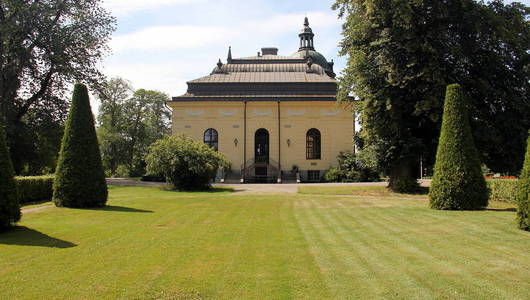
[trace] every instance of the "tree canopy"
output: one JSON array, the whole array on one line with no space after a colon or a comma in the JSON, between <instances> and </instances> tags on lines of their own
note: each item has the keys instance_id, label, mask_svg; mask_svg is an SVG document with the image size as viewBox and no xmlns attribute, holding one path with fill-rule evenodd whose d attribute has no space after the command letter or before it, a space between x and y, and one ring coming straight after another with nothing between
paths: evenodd
<instances>
[{"instance_id":1,"label":"tree canopy","mask_svg":"<svg viewBox=\"0 0 530 300\"><path fill-rule=\"evenodd\" d=\"M58 0L29 0L25 1L15 0L0 0L0 118L6 121L8 141L16 170L19 174L24 165L28 163L54 166L55 155L50 154L45 157L40 157L46 153L57 153L62 127L68 107L68 97L67 92L73 83L80 81L85 82L94 87L103 82L104 76L98 69L98 63L108 50L107 44L115 27L115 19L101 7L102 0L82 0L78 1Z\"/></svg>"},{"instance_id":2,"label":"tree canopy","mask_svg":"<svg viewBox=\"0 0 530 300\"><path fill-rule=\"evenodd\" d=\"M525 145L526 130L530 127L530 103L527 92L530 85L529 66L530 27L528 21L529 7L519 3L505 4L501 1L493 1L487 4L470 0L337 0L333 6L344 19L341 55L348 56L347 66L339 80L339 99L349 101L351 94L363 104L358 106L361 116L363 144L377 149L379 164L390 177L390 186L396 183L406 183L413 189L420 158L424 159L427 165L433 166L441 120L445 87L451 83L459 83L469 95L472 132L480 150L481 158L493 171L515 173L520 169Z\"/></svg>"},{"instance_id":3,"label":"tree canopy","mask_svg":"<svg viewBox=\"0 0 530 300\"><path fill-rule=\"evenodd\" d=\"M100 90L99 97L101 104L98 119L99 123L98 134L100 139L104 165L111 175L142 176L145 172L145 162L144 158L150 145L170 132L170 112L165 103L169 100L169 96L163 92L141 89L134 91L130 83L122 78L113 78L108 81L104 88ZM118 166L123 166L128 174L118 174Z\"/></svg>"}]
</instances>

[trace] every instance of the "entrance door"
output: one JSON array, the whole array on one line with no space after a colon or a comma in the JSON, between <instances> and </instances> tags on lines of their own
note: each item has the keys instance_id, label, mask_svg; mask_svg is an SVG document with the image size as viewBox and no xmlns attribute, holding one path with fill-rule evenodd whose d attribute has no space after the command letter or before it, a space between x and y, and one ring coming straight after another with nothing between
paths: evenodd
<instances>
[{"instance_id":1,"label":"entrance door","mask_svg":"<svg viewBox=\"0 0 530 300\"><path fill-rule=\"evenodd\" d=\"M269 161L269 134L266 129L260 128L255 133L255 154L256 172L256 176L267 176L267 165Z\"/></svg>"}]
</instances>

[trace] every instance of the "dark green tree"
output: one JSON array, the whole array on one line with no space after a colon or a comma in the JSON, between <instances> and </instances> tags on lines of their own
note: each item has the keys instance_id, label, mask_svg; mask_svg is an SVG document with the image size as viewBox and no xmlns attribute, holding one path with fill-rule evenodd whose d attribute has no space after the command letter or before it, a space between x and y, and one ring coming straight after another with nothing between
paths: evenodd
<instances>
[{"instance_id":1,"label":"dark green tree","mask_svg":"<svg viewBox=\"0 0 530 300\"><path fill-rule=\"evenodd\" d=\"M82 84L76 84L73 91L72 103L66 124L54 182L53 196L53 200L57 206L74 207L100 207L105 205L108 195L106 183L102 165L100 152L94 124L94 119L90 105L88 91L86 86Z\"/></svg>"},{"instance_id":2,"label":"dark green tree","mask_svg":"<svg viewBox=\"0 0 530 300\"><path fill-rule=\"evenodd\" d=\"M23 172L38 173L40 169L54 167L62 133L62 125L68 109L68 91L74 82L85 82L95 87L102 83L104 76L98 69L100 60L108 51L107 44L115 27L115 20L102 6L102 0L71 1L67 0L46 1L28 0L1 0L0 7L0 117L6 123L7 140L15 170L19 174Z\"/></svg>"},{"instance_id":3,"label":"dark green tree","mask_svg":"<svg viewBox=\"0 0 530 300\"><path fill-rule=\"evenodd\" d=\"M493 171L517 173L520 169L525 145L526 131L530 124L530 102L527 97L530 84L529 60L530 28L528 20L529 8L521 3L504 4L499 0L488 3L466 0L337 0L333 7L344 19L341 55L348 56L347 65L339 81L338 98L348 102L352 93L362 104L357 106L361 115L362 139L366 146L376 149L378 166L390 177L389 185L393 190L402 191L415 189L420 158L429 169L434 162L443 108L442 102L447 84L460 83L469 95L472 131L484 161Z\"/></svg>"},{"instance_id":4,"label":"dark green tree","mask_svg":"<svg viewBox=\"0 0 530 300\"><path fill-rule=\"evenodd\" d=\"M487 207L489 195L485 180L481 170L481 164L478 152L475 146L469 123L468 103L461 87L457 84L448 85L445 99L442 126L437 152L433 178L430 189L429 194L431 208L449 210L475 210Z\"/></svg>"},{"instance_id":5,"label":"dark green tree","mask_svg":"<svg viewBox=\"0 0 530 300\"><path fill-rule=\"evenodd\" d=\"M522 171L519 179L517 196L516 197L518 205L517 216L517 221L519 228L525 230L530 231L530 130L528 133L527 150Z\"/></svg>"},{"instance_id":6,"label":"dark green tree","mask_svg":"<svg viewBox=\"0 0 530 300\"><path fill-rule=\"evenodd\" d=\"M18 198L17 187L15 182L13 169L9 153L5 139L4 127L0 122L0 231L12 225L20 220L21 215Z\"/></svg>"}]
</instances>

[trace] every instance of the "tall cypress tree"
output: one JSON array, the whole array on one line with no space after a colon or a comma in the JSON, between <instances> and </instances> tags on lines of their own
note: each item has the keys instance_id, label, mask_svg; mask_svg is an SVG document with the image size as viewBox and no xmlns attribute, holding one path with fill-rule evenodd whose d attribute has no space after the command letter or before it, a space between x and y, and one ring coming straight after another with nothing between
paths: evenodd
<instances>
[{"instance_id":1,"label":"tall cypress tree","mask_svg":"<svg viewBox=\"0 0 530 300\"><path fill-rule=\"evenodd\" d=\"M87 87L82 84L76 84L74 88L72 102L66 125L61 147L60 155L57 166L56 175L54 183L53 200L57 206L74 207L99 207L104 206L107 200L108 193L94 124L94 119L90 105Z\"/></svg>"},{"instance_id":2,"label":"tall cypress tree","mask_svg":"<svg viewBox=\"0 0 530 300\"><path fill-rule=\"evenodd\" d=\"M474 210L483 208L488 205L488 190L481 169L479 155L472 136L469 122L468 103L459 84L452 84L447 87L441 132L437 152L433 179L429 194L431 207L435 209L458 210Z\"/></svg>"},{"instance_id":3,"label":"tall cypress tree","mask_svg":"<svg viewBox=\"0 0 530 300\"><path fill-rule=\"evenodd\" d=\"M520 177L518 188L518 192L516 197L518 205L517 216L517 222L520 228L524 230L530 231L530 130L529 135L527 143L527 149L523 167Z\"/></svg>"},{"instance_id":4,"label":"tall cypress tree","mask_svg":"<svg viewBox=\"0 0 530 300\"><path fill-rule=\"evenodd\" d=\"M17 187L14 178L14 172L9 152L6 143L6 138L3 125L0 122L0 230L7 228L20 220L21 216L18 198Z\"/></svg>"}]
</instances>

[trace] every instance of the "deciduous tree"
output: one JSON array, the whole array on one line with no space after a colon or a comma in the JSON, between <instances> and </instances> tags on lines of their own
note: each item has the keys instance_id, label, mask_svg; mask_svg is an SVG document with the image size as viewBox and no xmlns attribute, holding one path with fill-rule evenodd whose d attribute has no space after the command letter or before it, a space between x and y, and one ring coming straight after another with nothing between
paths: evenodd
<instances>
[{"instance_id":1,"label":"deciduous tree","mask_svg":"<svg viewBox=\"0 0 530 300\"><path fill-rule=\"evenodd\" d=\"M339 82L339 98L346 101L352 93L361 102L360 108L363 140L367 146L377 149L379 164L390 177L390 187L398 191L413 190L416 186L416 176L421 156L428 166L433 164L442 113L442 103L446 85L457 82L463 86L470 99L471 126L483 160L493 171L514 173L521 168L522 160L514 158L523 156L526 131L530 124L530 102L527 97L530 85L529 66L530 27L528 21L529 7L519 3L505 4L498 0L486 4L470 0L337 0L334 7L344 19L341 54L349 56L347 65Z\"/></svg>"},{"instance_id":2,"label":"deciduous tree","mask_svg":"<svg viewBox=\"0 0 530 300\"><path fill-rule=\"evenodd\" d=\"M67 92L73 83L79 81L87 82L92 86L96 86L103 81L104 76L98 69L98 63L108 50L107 44L115 27L115 19L101 7L102 0L81 0L77 1L63 0L0 0L0 119L5 120L7 128L8 144L18 172L26 164L33 164L34 154L42 154L41 149L48 143L56 143L55 137L49 138L41 145L33 143L35 130L39 131L38 137L45 137L48 124L38 127L39 120L36 116L45 110L48 119L59 125L64 119L68 105Z\"/></svg>"}]
</instances>

